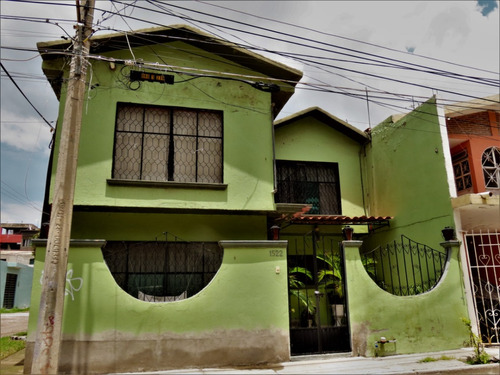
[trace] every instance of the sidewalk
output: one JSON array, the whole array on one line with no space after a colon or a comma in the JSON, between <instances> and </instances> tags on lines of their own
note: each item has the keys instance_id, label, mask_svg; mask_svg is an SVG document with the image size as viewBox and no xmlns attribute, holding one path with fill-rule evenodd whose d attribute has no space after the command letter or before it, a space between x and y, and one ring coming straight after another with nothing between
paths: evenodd
<instances>
[{"instance_id":1,"label":"sidewalk","mask_svg":"<svg viewBox=\"0 0 500 375\"><path fill-rule=\"evenodd\" d=\"M462 361L473 352L471 348L464 349L440 352L414 354L410 355L399 355L380 358L350 357L343 355L306 356L295 358L290 362L268 365L248 367L227 368L190 369L133 373L120 373L120 375L131 374L140 375L189 374L311 374L422 374L430 375L435 374L500 374L500 363L484 365L468 365ZM500 348L486 348L491 357L500 358ZM423 358L434 358L439 360L430 362L420 362ZM452 357L455 359L441 360L441 356Z\"/></svg>"},{"instance_id":2,"label":"sidewalk","mask_svg":"<svg viewBox=\"0 0 500 375\"><path fill-rule=\"evenodd\" d=\"M346 354L294 357L292 361L278 364L247 367L227 368L189 369L161 371L107 374L111 375L156 375L179 374L185 375L190 374L220 374L224 375L235 374L335 374L362 374L439 375L456 375L479 375L483 374L494 375L500 375L500 364L476 365L469 365L461 361L473 353L471 348L464 349L440 352L414 354L410 355L399 355L380 358L348 357ZM24 350L2 360L0 375L18 375L23 374ZM500 348L486 348L491 356L499 358L500 354ZM433 362L418 362L429 357L439 359ZM448 360L439 360L443 356L455 358Z\"/></svg>"}]
</instances>

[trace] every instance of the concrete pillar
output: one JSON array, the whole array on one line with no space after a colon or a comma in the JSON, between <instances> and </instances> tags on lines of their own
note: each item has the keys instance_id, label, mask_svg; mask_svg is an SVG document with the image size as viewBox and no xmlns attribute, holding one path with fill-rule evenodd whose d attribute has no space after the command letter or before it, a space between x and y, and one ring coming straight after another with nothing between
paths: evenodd
<instances>
[{"instance_id":1,"label":"concrete pillar","mask_svg":"<svg viewBox=\"0 0 500 375\"><path fill-rule=\"evenodd\" d=\"M342 241L342 254L344 265L344 277L345 299L347 310L347 315L350 339L350 345L353 356L365 355L366 349L364 344L360 345L354 336L351 324L351 315L353 310L350 305L350 298L356 291L354 287L354 283L348 281L358 272L353 272L357 262L361 264L361 260L359 250L363 242L355 240Z\"/></svg>"}]
</instances>

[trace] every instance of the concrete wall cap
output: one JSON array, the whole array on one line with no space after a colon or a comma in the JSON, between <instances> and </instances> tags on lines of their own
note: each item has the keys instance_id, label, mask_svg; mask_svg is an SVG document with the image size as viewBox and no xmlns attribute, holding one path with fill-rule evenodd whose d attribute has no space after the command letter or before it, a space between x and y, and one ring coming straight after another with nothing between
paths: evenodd
<instances>
[{"instance_id":1,"label":"concrete wall cap","mask_svg":"<svg viewBox=\"0 0 500 375\"><path fill-rule=\"evenodd\" d=\"M218 242L222 247L243 248L286 248L289 241L281 240L276 241L272 240L258 240L254 241L250 240L223 240Z\"/></svg>"}]
</instances>

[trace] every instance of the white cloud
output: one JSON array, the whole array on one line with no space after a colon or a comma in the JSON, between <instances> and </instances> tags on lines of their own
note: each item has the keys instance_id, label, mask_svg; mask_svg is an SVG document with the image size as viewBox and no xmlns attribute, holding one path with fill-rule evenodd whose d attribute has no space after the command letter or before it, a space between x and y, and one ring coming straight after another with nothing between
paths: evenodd
<instances>
[{"instance_id":1,"label":"white cloud","mask_svg":"<svg viewBox=\"0 0 500 375\"><path fill-rule=\"evenodd\" d=\"M24 204L10 203L2 203L0 214L0 219L2 223L31 223L36 225L40 227L41 216L41 212L33 207L28 203ZM42 206L41 202L32 202L31 205L38 207Z\"/></svg>"},{"instance_id":2,"label":"white cloud","mask_svg":"<svg viewBox=\"0 0 500 375\"><path fill-rule=\"evenodd\" d=\"M443 43L451 43L455 45L460 45L469 34L471 30L470 25L470 19L469 14L462 9L457 7L449 7L449 8L435 15L432 19L428 32L428 37L435 40L438 47L443 45Z\"/></svg>"},{"instance_id":3,"label":"white cloud","mask_svg":"<svg viewBox=\"0 0 500 375\"><path fill-rule=\"evenodd\" d=\"M29 152L44 151L47 155L49 152L48 146L52 137L52 134L49 127L41 121L34 118L25 118L14 115L10 115L6 116L2 115L1 132L1 142L14 147L20 150Z\"/></svg>"}]
</instances>

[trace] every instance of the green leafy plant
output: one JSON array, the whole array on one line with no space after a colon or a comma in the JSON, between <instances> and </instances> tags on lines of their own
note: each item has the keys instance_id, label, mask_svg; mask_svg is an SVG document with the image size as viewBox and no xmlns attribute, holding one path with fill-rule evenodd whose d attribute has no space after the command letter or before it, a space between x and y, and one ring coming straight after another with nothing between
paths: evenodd
<instances>
[{"instance_id":1,"label":"green leafy plant","mask_svg":"<svg viewBox=\"0 0 500 375\"><path fill-rule=\"evenodd\" d=\"M482 342L481 338L472 331L472 327L470 319L466 318L462 318L462 322L465 324L468 329L470 337L470 345L474 348L474 352L472 356L467 357L466 362L469 364L485 364L489 363L491 359L488 353L484 350L484 346Z\"/></svg>"},{"instance_id":2,"label":"green leafy plant","mask_svg":"<svg viewBox=\"0 0 500 375\"><path fill-rule=\"evenodd\" d=\"M332 288L335 295L340 298L343 298L343 288L342 281L341 264L341 260L340 256L332 253L327 253L320 255L316 257L326 263L327 267L318 271L318 281L324 284L326 288Z\"/></svg>"},{"instance_id":3,"label":"green leafy plant","mask_svg":"<svg viewBox=\"0 0 500 375\"><path fill-rule=\"evenodd\" d=\"M298 278L299 275L303 275L312 281L313 280L312 273L307 269L303 267L294 267L289 269L288 276L289 274L289 280L290 294L295 297L296 297L300 305L306 309L309 315L314 315L316 310L316 306L313 299L308 298L307 292L305 292L305 286L304 282L300 281Z\"/></svg>"}]
</instances>

